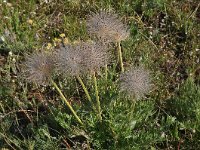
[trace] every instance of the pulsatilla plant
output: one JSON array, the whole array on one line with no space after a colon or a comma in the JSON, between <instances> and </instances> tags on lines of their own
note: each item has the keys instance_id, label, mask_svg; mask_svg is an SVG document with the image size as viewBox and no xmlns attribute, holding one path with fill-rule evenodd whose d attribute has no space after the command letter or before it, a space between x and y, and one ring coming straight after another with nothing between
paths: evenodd
<instances>
[{"instance_id":1,"label":"pulsatilla plant","mask_svg":"<svg viewBox=\"0 0 200 150\"><path fill-rule=\"evenodd\" d=\"M124 40L129 36L129 32L127 26L122 23L120 17L119 19L118 15L112 12L108 12L104 10L97 13L93 13L87 17L87 29L90 34L96 36L100 39L102 39L106 40L110 42L119 42Z\"/></svg>"},{"instance_id":2,"label":"pulsatilla plant","mask_svg":"<svg viewBox=\"0 0 200 150\"><path fill-rule=\"evenodd\" d=\"M117 49L118 53L118 58L120 63L121 71L124 72L123 61L122 56L121 45L120 43L129 37L130 32L127 26L121 22L121 20L118 16L118 15L112 12L108 12L104 10L97 13L92 13L92 14L88 16L87 20L87 24L86 24L89 34L93 36L93 35L100 39L109 43L111 42L116 44Z\"/></svg>"},{"instance_id":3,"label":"pulsatilla plant","mask_svg":"<svg viewBox=\"0 0 200 150\"><path fill-rule=\"evenodd\" d=\"M92 42L90 43L83 43L80 48L82 48L84 55L83 53L84 57L84 61L86 69L87 70L90 72L92 72L99 71L101 67L103 67L107 64L109 63L110 59L110 55L106 46L99 42Z\"/></svg>"},{"instance_id":4,"label":"pulsatilla plant","mask_svg":"<svg viewBox=\"0 0 200 150\"><path fill-rule=\"evenodd\" d=\"M55 63L53 60L53 56L50 54L42 52L38 52L35 54L27 56L25 64L24 71L23 70L26 79L39 85L46 85L50 83L54 86L59 93L62 99L66 104L73 114L77 120L82 126L83 124L82 122L68 101L63 94L60 89L57 85L53 80L52 78L52 74L54 71L55 67Z\"/></svg>"},{"instance_id":5,"label":"pulsatilla plant","mask_svg":"<svg viewBox=\"0 0 200 150\"><path fill-rule=\"evenodd\" d=\"M27 57L24 70L26 79L36 83L40 85L46 85L46 83L51 83L56 89L59 93L62 99L67 105L80 124L83 124L79 117L78 117L76 113L59 88L52 78L52 72L58 72L65 76L73 76L77 78L83 89L94 110L97 111L99 119L101 120L101 111L99 97L98 93L97 82L95 74L96 71L100 70L100 68L105 66L109 61L109 54L105 46L100 43L94 42L82 42L76 45L66 45L56 50L53 54L49 54L42 52L31 55ZM93 103L88 91L81 78L81 75L86 73L91 74L93 78L95 87L96 103L96 107Z\"/></svg>"},{"instance_id":6,"label":"pulsatilla plant","mask_svg":"<svg viewBox=\"0 0 200 150\"><path fill-rule=\"evenodd\" d=\"M100 13L93 14L88 17L87 22L87 27L89 34L97 36L97 41L82 42L75 44L70 44L62 46L54 51L56 52L50 54L41 52L31 55L26 58L24 73L27 80L34 82L40 85L47 85L50 83L54 86L60 95L61 99L64 101L75 117L78 122L83 126L83 123L74 110L68 101L65 97L61 90L53 80L51 75L56 72L57 73L62 74L63 77L70 76L76 77L83 89L89 102L90 102L93 109L96 112L100 122L102 121L102 114L99 94L96 73L98 70L98 73L103 66L107 69L107 64L110 64L111 56L108 50L109 47L105 41L116 43L118 48L121 70L122 72L120 78L120 90L137 99L142 98L150 89L150 76L148 71L141 67L133 67L128 71L124 72L121 49L120 42L125 39L129 36L129 32L127 26L123 24L119 18L116 14L103 11L98 12ZM95 91L96 101L94 102L91 97L86 87L81 78L83 74L86 75L86 74L91 75L93 80Z\"/></svg>"},{"instance_id":7,"label":"pulsatilla plant","mask_svg":"<svg viewBox=\"0 0 200 150\"><path fill-rule=\"evenodd\" d=\"M56 69L58 72L64 75L73 76L78 76L85 72L83 60L83 56L82 53L83 53L80 48L74 45L68 45L70 44L63 46L56 50L55 56L56 64L55 62Z\"/></svg>"},{"instance_id":8,"label":"pulsatilla plant","mask_svg":"<svg viewBox=\"0 0 200 150\"><path fill-rule=\"evenodd\" d=\"M56 59L56 65L59 71L60 72L64 75L68 75L75 76L78 80L82 87L85 93L93 108L93 110L97 110L98 112L99 119L101 120L101 111L99 98L97 84L95 73L96 71L100 70L100 68L105 66L109 61L109 56L110 56L107 50L107 47L99 42L82 42L76 45L67 45L57 50ZM85 73L91 74L93 77L95 87L96 101L97 108L96 109L94 105L87 89L81 78L81 74L87 74Z\"/></svg>"},{"instance_id":9,"label":"pulsatilla plant","mask_svg":"<svg viewBox=\"0 0 200 150\"><path fill-rule=\"evenodd\" d=\"M34 82L39 85L48 85L50 83L50 79L54 69L54 65L53 60L50 54L49 54L42 52L41 53L37 52L38 53L34 53L36 54L26 56L26 62L24 64L24 68L23 72L28 82Z\"/></svg>"},{"instance_id":10,"label":"pulsatilla plant","mask_svg":"<svg viewBox=\"0 0 200 150\"><path fill-rule=\"evenodd\" d=\"M143 67L131 67L130 70L127 71L123 73L121 73L120 78L120 90L121 92L125 92L128 96L130 96L136 100L139 100L141 98L150 91L151 86L150 73L150 72Z\"/></svg>"},{"instance_id":11,"label":"pulsatilla plant","mask_svg":"<svg viewBox=\"0 0 200 150\"><path fill-rule=\"evenodd\" d=\"M99 120L102 121L101 113L101 109L99 95L97 84L97 81L95 73L97 71L102 67L106 66L106 64L108 64L110 56L106 48L107 48L106 46L99 43L91 43L90 45L86 45L86 46L84 50L84 58L85 65L87 69L92 74L95 90L96 100L96 104L98 116Z\"/></svg>"},{"instance_id":12,"label":"pulsatilla plant","mask_svg":"<svg viewBox=\"0 0 200 150\"><path fill-rule=\"evenodd\" d=\"M79 44L75 45L66 45L58 49L55 54L56 58L56 67L59 72L65 75L75 76L79 76L79 75L88 73L89 72L98 71L100 68L105 66L109 61L109 54L107 50L106 46L100 43L94 42L90 41L92 42L80 42Z\"/></svg>"}]
</instances>

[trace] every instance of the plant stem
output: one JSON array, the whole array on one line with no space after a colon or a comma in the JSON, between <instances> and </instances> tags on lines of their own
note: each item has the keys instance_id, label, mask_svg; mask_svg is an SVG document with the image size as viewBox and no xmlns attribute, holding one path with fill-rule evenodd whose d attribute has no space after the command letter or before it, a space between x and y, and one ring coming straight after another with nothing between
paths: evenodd
<instances>
[{"instance_id":1,"label":"plant stem","mask_svg":"<svg viewBox=\"0 0 200 150\"><path fill-rule=\"evenodd\" d=\"M94 111L96 111L96 110L93 103L88 91L85 85L82 80L79 76L76 76L83 89L85 93L87 98L91 104L93 108Z\"/></svg>"},{"instance_id":2,"label":"plant stem","mask_svg":"<svg viewBox=\"0 0 200 150\"><path fill-rule=\"evenodd\" d=\"M88 101L92 103L92 99L91 98L85 85L82 80L78 75L77 78L83 89L87 97L87 99L90 100Z\"/></svg>"},{"instance_id":3,"label":"plant stem","mask_svg":"<svg viewBox=\"0 0 200 150\"><path fill-rule=\"evenodd\" d=\"M131 110L129 116L129 121L131 122L135 109L136 101L135 99L131 102L132 104L130 106Z\"/></svg>"},{"instance_id":4,"label":"plant stem","mask_svg":"<svg viewBox=\"0 0 200 150\"><path fill-rule=\"evenodd\" d=\"M97 106L98 116L101 123L102 120L101 113L101 109L100 104L98 91L97 82L95 72L93 72L93 77L95 89L95 93L96 97Z\"/></svg>"},{"instance_id":5,"label":"plant stem","mask_svg":"<svg viewBox=\"0 0 200 150\"><path fill-rule=\"evenodd\" d=\"M122 55L121 47L120 42L117 42L118 55L120 55L118 57L120 62L121 72L124 72L123 60Z\"/></svg>"},{"instance_id":6,"label":"plant stem","mask_svg":"<svg viewBox=\"0 0 200 150\"><path fill-rule=\"evenodd\" d=\"M60 89L57 85L52 79L51 82L56 89L60 95L61 98L66 104L77 120L81 125L83 125L82 121L80 119L77 115L76 113L68 101L63 94Z\"/></svg>"},{"instance_id":7,"label":"plant stem","mask_svg":"<svg viewBox=\"0 0 200 150\"><path fill-rule=\"evenodd\" d=\"M105 68L105 76L107 82L108 76L108 67L106 63Z\"/></svg>"}]
</instances>

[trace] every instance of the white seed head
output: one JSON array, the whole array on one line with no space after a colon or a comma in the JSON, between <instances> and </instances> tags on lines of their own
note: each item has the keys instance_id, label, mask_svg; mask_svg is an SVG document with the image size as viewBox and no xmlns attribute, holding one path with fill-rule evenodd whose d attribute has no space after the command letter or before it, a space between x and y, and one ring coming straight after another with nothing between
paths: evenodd
<instances>
[{"instance_id":1,"label":"white seed head","mask_svg":"<svg viewBox=\"0 0 200 150\"><path fill-rule=\"evenodd\" d=\"M49 84L49 79L50 79L54 69L54 63L51 55L43 52L37 52L37 53L30 55L26 57L26 62L24 63L24 67L23 74L28 82L35 82L37 84L41 85L45 85Z\"/></svg>"},{"instance_id":2,"label":"white seed head","mask_svg":"<svg viewBox=\"0 0 200 150\"><path fill-rule=\"evenodd\" d=\"M67 75L71 75L74 76L79 75L83 72L84 68L83 63L83 58L82 51L79 47L79 46L70 45L66 45L57 50L56 55L56 67L59 72Z\"/></svg>"},{"instance_id":3,"label":"white seed head","mask_svg":"<svg viewBox=\"0 0 200 150\"><path fill-rule=\"evenodd\" d=\"M116 14L110 12L102 11L98 12L100 13L94 13L90 15L87 19L87 29L90 34L93 35L97 36L100 39L107 40L111 42L117 42L125 40L129 35L130 34L128 29L126 25L124 25Z\"/></svg>"},{"instance_id":4,"label":"white seed head","mask_svg":"<svg viewBox=\"0 0 200 150\"><path fill-rule=\"evenodd\" d=\"M107 46L102 44L102 43L91 42L89 43L84 43L81 45L84 53L83 56L84 54L84 64L86 68L86 70L93 71L98 71L101 67L105 67L105 65L109 63L110 57L109 52L107 50Z\"/></svg>"},{"instance_id":5,"label":"white seed head","mask_svg":"<svg viewBox=\"0 0 200 150\"><path fill-rule=\"evenodd\" d=\"M63 73L63 74L75 76L80 75L89 71L96 71L100 69L100 67L102 67L106 65L109 61L109 55L107 50L107 46L100 43L90 41L88 42L81 42L75 45L67 45L58 49L55 56L56 56L56 67L58 71L59 72Z\"/></svg>"},{"instance_id":6,"label":"white seed head","mask_svg":"<svg viewBox=\"0 0 200 150\"><path fill-rule=\"evenodd\" d=\"M145 94L149 91L151 87L150 80L150 74L148 70L146 70L142 67L132 67L129 71L122 73L120 77L120 89L122 92L126 92L129 96L132 96L136 98L136 99L140 99L140 98L144 97Z\"/></svg>"}]
</instances>

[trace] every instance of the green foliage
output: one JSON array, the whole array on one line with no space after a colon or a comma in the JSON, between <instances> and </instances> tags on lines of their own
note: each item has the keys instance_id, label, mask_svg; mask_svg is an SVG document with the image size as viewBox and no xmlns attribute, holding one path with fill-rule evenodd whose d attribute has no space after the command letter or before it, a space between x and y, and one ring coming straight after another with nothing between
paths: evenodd
<instances>
[{"instance_id":1,"label":"green foliage","mask_svg":"<svg viewBox=\"0 0 200 150\"><path fill-rule=\"evenodd\" d=\"M116 2L115 0L75 0L43 2L43 0L33 1L10 1L10 3L0 0L0 123L0 148L40 150L45 149L107 149L112 150L153 149L200 149L199 145L200 137L200 117L199 52L199 33L200 27L198 14L200 7L198 0L189 1L185 0L180 1L156 0L149 1L143 0L120 0ZM101 104L102 118L102 122L99 121L95 111L92 111L91 105L88 101L78 81L73 77L64 78L60 76L54 77L56 82L85 125L83 128L76 122L74 117L65 105L60 100L59 96L53 87L49 86L43 87L39 87L33 84L28 84L23 81L21 77L21 65L25 55L30 52L34 53L39 50L42 51L49 51L54 48L58 48L64 42L72 44L77 43L81 40L85 41L91 39L86 30L86 24L85 20L87 15L101 9L114 10L122 19L123 23L128 24L131 34L129 38L125 41L121 42L124 67L126 71L132 64L136 66L142 64L151 70L153 85L150 94L140 101L135 102L131 99L125 97L119 93L119 83L120 69L114 56L112 62L108 66L108 70L107 79L104 68L96 74L98 90ZM91 76L81 76L81 77L90 94L95 105L95 90ZM114 55L117 53L115 47L110 51ZM65 36L61 37L64 32Z\"/></svg>"},{"instance_id":2,"label":"green foliage","mask_svg":"<svg viewBox=\"0 0 200 150\"><path fill-rule=\"evenodd\" d=\"M59 142L59 139L55 138L57 137L52 137L50 134L48 127L45 125L43 126L42 126L37 130L35 132L35 138L34 145L34 149L46 149L50 150L54 149L58 149L58 144L55 143Z\"/></svg>"},{"instance_id":3,"label":"green foliage","mask_svg":"<svg viewBox=\"0 0 200 150\"><path fill-rule=\"evenodd\" d=\"M181 87L179 91L177 91L176 96L173 98L167 101L168 110L170 114L174 116L178 121L183 122L191 127L194 126L194 127L199 124L200 118L200 109L199 111L200 105L200 87L198 86L194 83L194 79L190 78L188 78L186 82ZM199 128L198 125L197 128Z\"/></svg>"}]
</instances>

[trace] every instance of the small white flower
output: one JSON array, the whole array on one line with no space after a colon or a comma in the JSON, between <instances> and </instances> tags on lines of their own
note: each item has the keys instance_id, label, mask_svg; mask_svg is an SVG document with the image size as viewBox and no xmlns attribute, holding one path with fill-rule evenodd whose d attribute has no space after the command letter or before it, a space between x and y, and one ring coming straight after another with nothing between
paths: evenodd
<instances>
[{"instance_id":1,"label":"small white flower","mask_svg":"<svg viewBox=\"0 0 200 150\"><path fill-rule=\"evenodd\" d=\"M11 50L9 53L9 56L12 56L13 54Z\"/></svg>"},{"instance_id":2,"label":"small white flower","mask_svg":"<svg viewBox=\"0 0 200 150\"><path fill-rule=\"evenodd\" d=\"M162 131L161 138L165 138L166 134L163 132Z\"/></svg>"},{"instance_id":3,"label":"small white flower","mask_svg":"<svg viewBox=\"0 0 200 150\"><path fill-rule=\"evenodd\" d=\"M2 35L0 38L0 41L5 42L5 39Z\"/></svg>"},{"instance_id":4,"label":"small white flower","mask_svg":"<svg viewBox=\"0 0 200 150\"><path fill-rule=\"evenodd\" d=\"M15 64L16 60L14 57L12 60Z\"/></svg>"}]
</instances>

